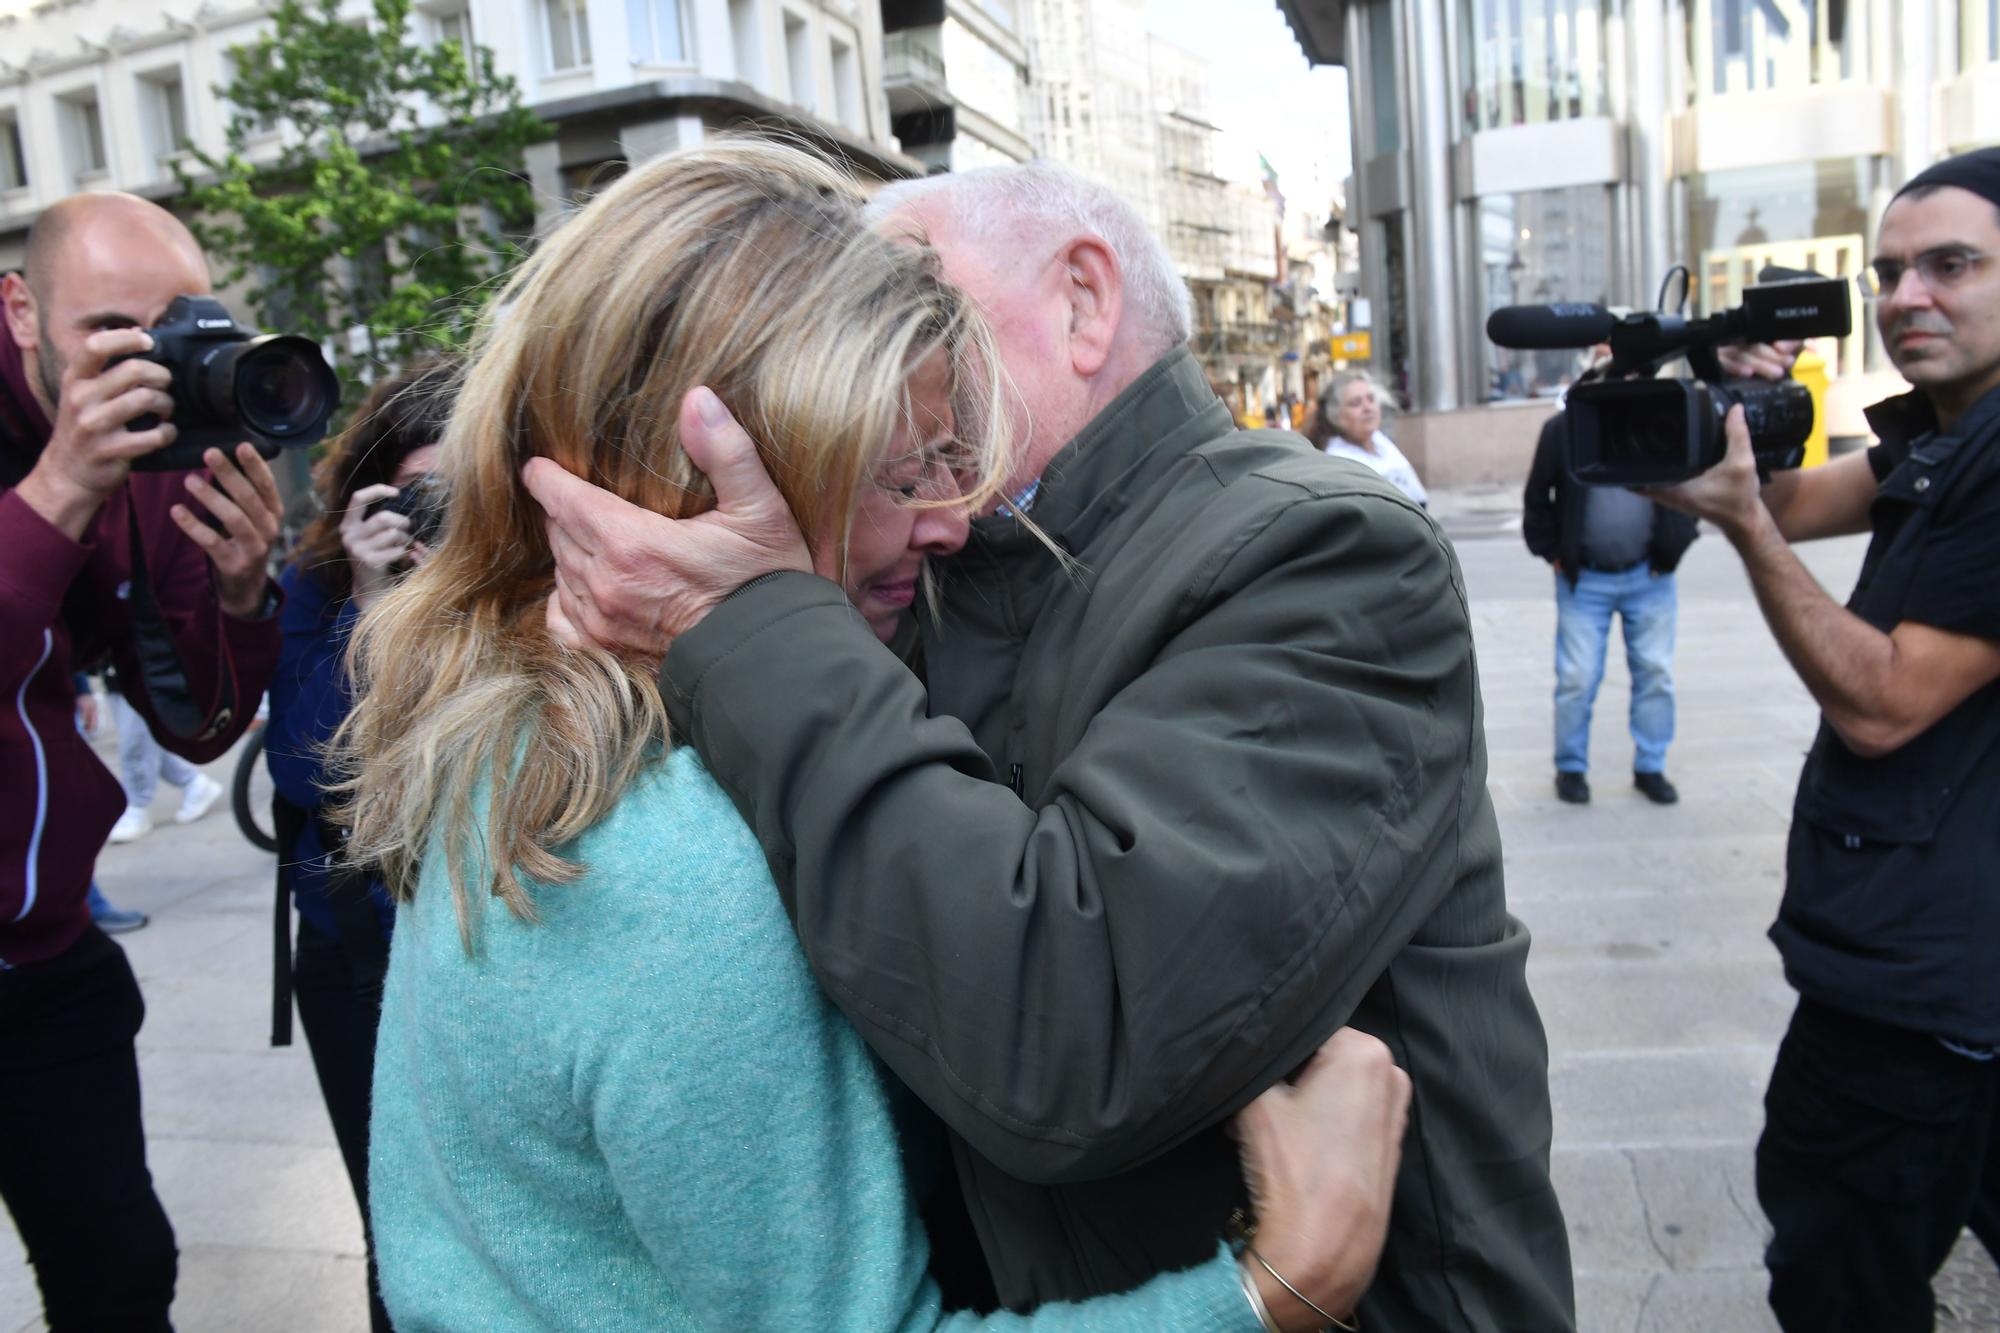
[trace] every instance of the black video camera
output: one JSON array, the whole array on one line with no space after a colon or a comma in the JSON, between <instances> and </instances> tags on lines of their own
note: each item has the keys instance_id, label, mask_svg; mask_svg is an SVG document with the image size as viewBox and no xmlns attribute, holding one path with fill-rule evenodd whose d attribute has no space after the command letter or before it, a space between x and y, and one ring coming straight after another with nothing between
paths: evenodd
<instances>
[{"instance_id":1,"label":"black video camera","mask_svg":"<svg viewBox=\"0 0 2000 1333\"><path fill-rule=\"evenodd\" d=\"M1609 365L1575 384L1566 395L1569 469L1580 482L1597 485L1644 486L1670 484L1695 476L1720 462L1727 449L1723 420L1732 405L1743 405L1760 476L1799 465L1815 421L1811 392L1797 382L1725 377L1716 350L1719 346L1847 335L1852 327L1849 281L1767 267L1758 284L1744 289L1742 306L1703 319L1654 312L1617 318L1602 306L1577 304L1507 307L1492 313L1486 335L1498 346L1515 349L1587 348L1608 341L1613 353ZM1691 380L1653 378L1664 364L1684 354L1697 378Z\"/></svg>"},{"instance_id":2,"label":"black video camera","mask_svg":"<svg viewBox=\"0 0 2000 1333\"><path fill-rule=\"evenodd\" d=\"M281 448L309 445L322 439L340 400L340 383L315 342L298 335L259 335L240 326L213 296L176 296L150 333L154 347L134 356L164 365L172 374L174 442L133 461L134 471L191 470L202 466L202 453L212 446L230 454L238 442L247 440L266 458L275 457ZM148 414L128 423L129 430L144 431L158 424L158 417Z\"/></svg>"}]
</instances>

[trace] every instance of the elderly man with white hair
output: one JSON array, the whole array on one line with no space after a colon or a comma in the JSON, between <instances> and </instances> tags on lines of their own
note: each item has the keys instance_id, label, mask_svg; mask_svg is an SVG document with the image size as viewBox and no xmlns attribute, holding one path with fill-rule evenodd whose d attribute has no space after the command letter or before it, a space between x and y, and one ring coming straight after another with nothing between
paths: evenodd
<instances>
[{"instance_id":1,"label":"elderly man with white hair","mask_svg":"<svg viewBox=\"0 0 2000 1333\"><path fill-rule=\"evenodd\" d=\"M680 523L631 507L536 459L526 480L547 511L559 582L551 620L610 648L658 656L676 737L695 746L758 833L818 978L886 1063L948 1127L956 1175L999 1302L1015 1310L1122 1289L1206 1258L1234 1211L1253 1202L1223 1124L1346 1023L1380 1036L1413 1079L1409 1129L1387 1249L1361 1311L1374 1329L1561 1330L1575 1323L1566 1231L1550 1181L1546 1038L1524 977L1528 932L1507 913L1464 584L1448 544L1421 509L1376 475L1327 459L1291 433L1238 431L1188 349L1189 297L1157 239L1107 191L1040 163L893 185L875 200L881 228L934 247L946 276L972 294L996 332L1022 435L1010 503L975 521L963 551L925 550L941 592L935 612L908 587L909 623L888 650L833 583L814 575L798 530L741 429L701 393L682 406L684 442L715 484L717 508Z\"/></svg>"}]
</instances>

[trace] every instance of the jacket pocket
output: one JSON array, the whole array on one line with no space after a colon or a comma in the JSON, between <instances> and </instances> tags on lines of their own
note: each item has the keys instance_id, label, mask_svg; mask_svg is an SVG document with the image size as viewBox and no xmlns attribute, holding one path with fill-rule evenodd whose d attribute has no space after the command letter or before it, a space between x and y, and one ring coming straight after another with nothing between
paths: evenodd
<instances>
[{"instance_id":1,"label":"jacket pocket","mask_svg":"<svg viewBox=\"0 0 2000 1333\"><path fill-rule=\"evenodd\" d=\"M2000 712L1992 685L1974 695L1921 735L1890 754L1872 759L1858 756L1823 722L1802 776L1798 809L1800 816L1835 836L1889 844L1928 844L1986 756L2000 741Z\"/></svg>"}]
</instances>

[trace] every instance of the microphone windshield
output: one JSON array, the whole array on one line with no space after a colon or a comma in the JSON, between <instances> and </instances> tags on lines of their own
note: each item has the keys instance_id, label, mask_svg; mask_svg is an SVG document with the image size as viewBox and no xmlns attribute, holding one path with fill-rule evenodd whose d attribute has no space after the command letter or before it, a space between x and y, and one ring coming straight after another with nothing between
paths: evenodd
<instances>
[{"instance_id":1,"label":"microphone windshield","mask_svg":"<svg viewBox=\"0 0 2000 1333\"><path fill-rule=\"evenodd\" d=\"M1503 348L1527 350L1586 348L1608 340L1617 320L1604 306L1594 304L1561 303L1505 307L1494 311L1487 322L1486 330L1489 340Z\"/></svg>"}]
</instances>

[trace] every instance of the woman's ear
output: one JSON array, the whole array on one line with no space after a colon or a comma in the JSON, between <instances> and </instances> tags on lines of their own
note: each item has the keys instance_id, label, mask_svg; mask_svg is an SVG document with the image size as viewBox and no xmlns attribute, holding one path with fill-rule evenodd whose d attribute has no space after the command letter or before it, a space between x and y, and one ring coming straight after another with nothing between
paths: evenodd
<instances>
[{"instance_id":1,"label":"woman's ear","mask_svg":"<svg viewBox=\"0 0 2000 1333\"><path fill-rule=\"evenodd\" d=\"M1088 378L1101 372L1110 358L1122 321L1123 281L1117 258L1103 241L1093 236L1082 236L1070 242L1058 257L1068 273L1070 357L1075 374Z\"/></svg>"}]
</instances>

